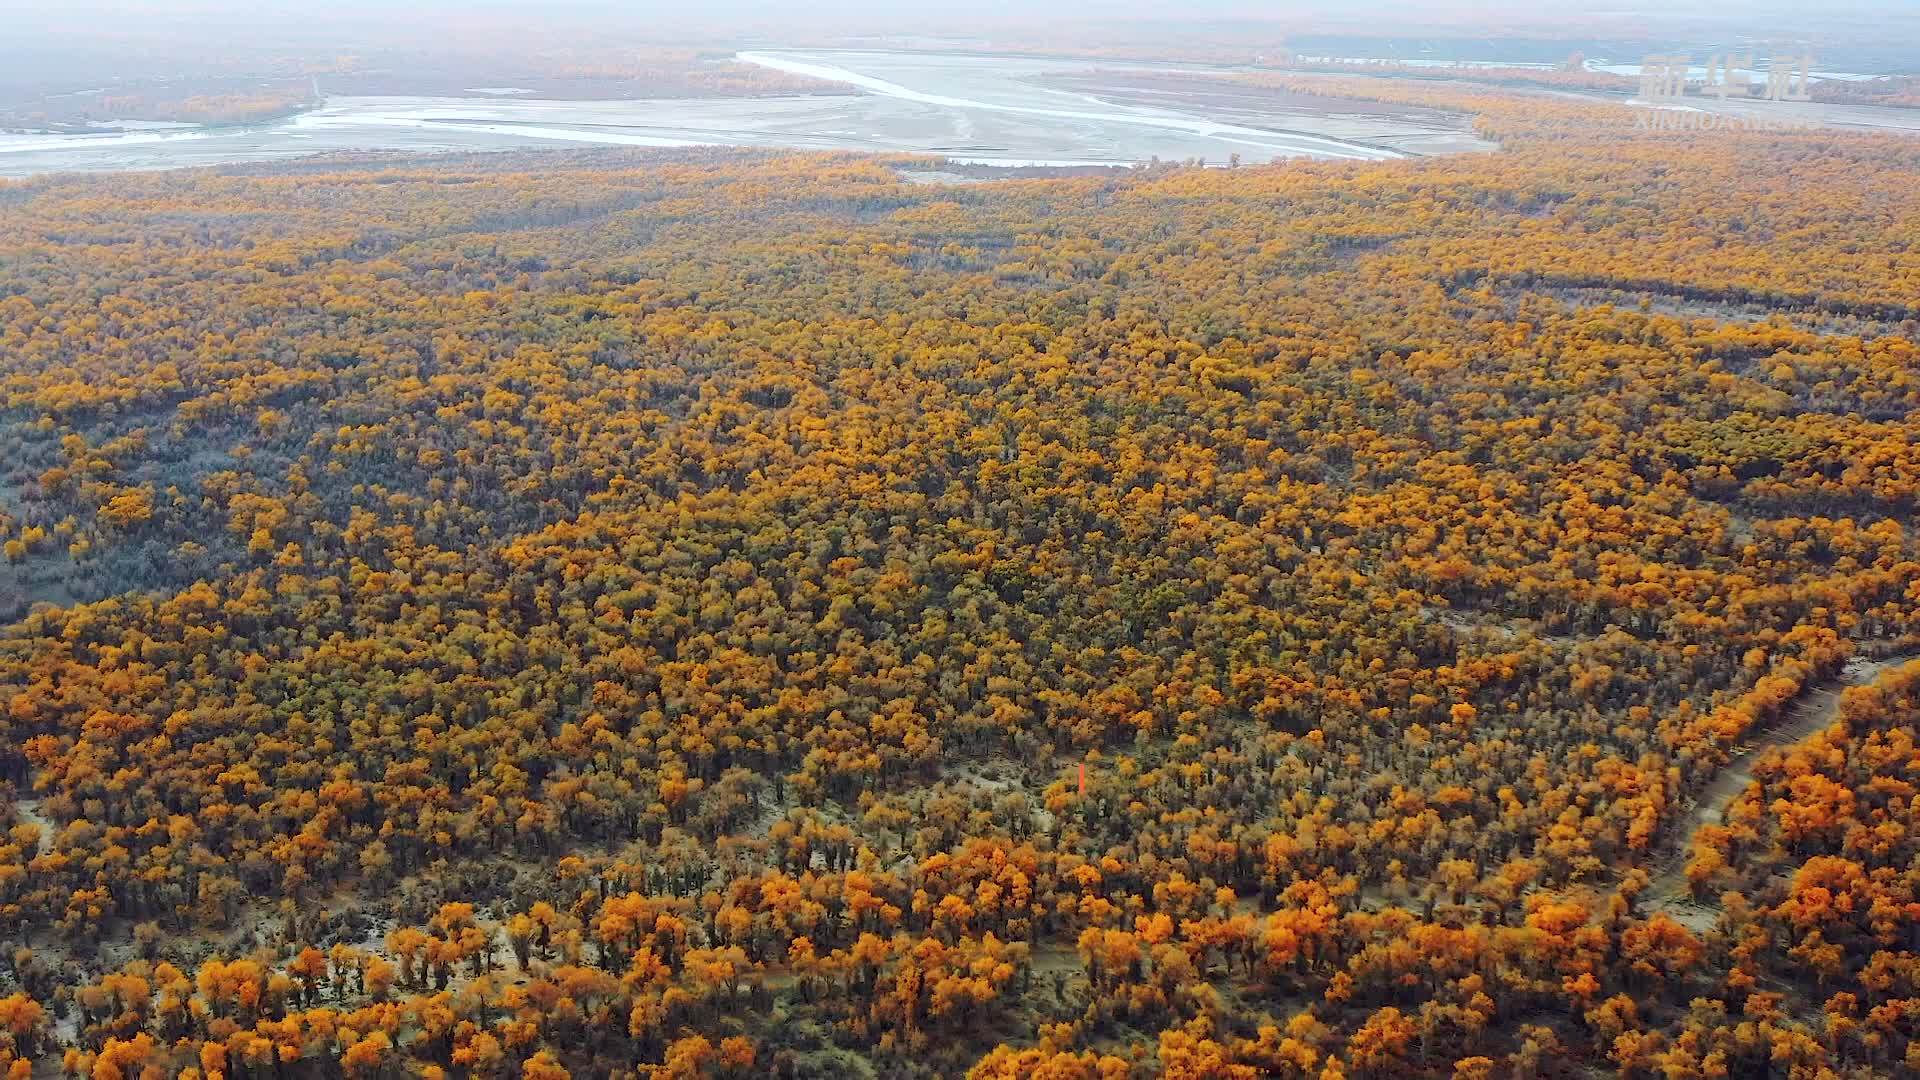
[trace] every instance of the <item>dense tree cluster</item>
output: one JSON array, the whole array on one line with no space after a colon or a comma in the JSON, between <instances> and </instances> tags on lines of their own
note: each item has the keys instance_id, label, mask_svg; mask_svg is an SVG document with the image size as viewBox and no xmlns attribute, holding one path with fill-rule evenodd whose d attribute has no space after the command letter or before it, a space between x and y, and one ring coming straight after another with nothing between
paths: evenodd
<instances>
[{"instance_id":1,"label":"dense tree cluster","mask_svg":"<svg viewBox=\"0 0 1920 1080\"><path fill-rule=\"evenodd\" d=\"M1908 75L1891 75L1853 80L1822 80L1814 83L1809 91L1813 100L1825 103L1875 105L1909 108L1920 108L1920 78Z\"/></svg>"},{"instance_id":2,"label":"dense tree cluster","mask_svg":"<svg viewBox=\"0 0 1920 1080\"><path fill-rule=\"evenodd\" d=\"M536 54L531 61L518 61L527 74L558 81L557 91L564 93L572 86L603 86L615 96L649 98L765 96L791 94L845 94L858 92L846 85L738 61L730 48L646 47L584 48L577 42Z\"/></svg>"},{"instance_id":3,"label":"dense tree cluster","mask_svg":"<svg viewBox=\"0 0 1920 1080\"><path fill-rule=\"evenodd\" d=\"M1920 797L1920 750L1916 750L1915 718L1920 715L1920 663L1909 664L1871 685L1847 690L1833 725L1802 744L1769 751L1754 768L1754 780L1727 811L1724 824L1703 828L1695 835L1686 874L1690 887L1702 894L1725 889L1719 934L1729 967L1730 1004L1739 1004L1784 982L1819 1005L1826 1046L1834 1061L1879 1071L1920 1066L1920 955ZM1635 1039L1634 1055L1656 1052L1662 1045L1656 1032Z\"/></svg>"},{"instance_id":4,"label":"dense tree cluster","mask_svg":"<svg viewBox=\"0 0 1920 1080\"><path fill-rule=\"evenodd\" d=\"M475 158L42 180L0 189L0 616L0 937L0 1066L88 1075L571 1075L1532 1076L1605 1060L1627 1075L1864 1075L1915 1062L1914 668L1848 694L1833 730L1753 765L1753 784L1697 835L1686 822L1717 776L1861 657L1898 657L1920 641L1920 363L1919 144L1839 133L1646 134L1608 110L1415 86L1390 92L1442 108L1477 107L1502 154L935 187L903 183L883 159L711 152ZM1680 898L1652 882L1666 849L1687 853Z\"/></svg>"},{"instance_id":5,"label":"dense tree cluster","mask_svg":"<svg viewBox=\"0 0 1920 1080\"><path fill-rule=\"evenodd\" d=\"M173 97L138 94L99 95L89 103L89 110L103 120L153 120L200 124L226 124L258 122L289 115L316 102L303 79L289 83L248 93L206 94Z\"/></svg>"},{"instance_id":6,"label":"dense tree cluster","mask_svg":"<svg viewBox=\"0 0 1920 1080\"><path fill-rule=\"evenodd\" d=\"M1544 88L1564 91L1630 93L1638 86L1634 78L1605 71L1587 69L1578 54L1560 68L1513 66L1469 62L1419 65L1384 59L1300 58L1284 66L1294 70L1348 75L1389 76L1398 79L1431 79L1506 87Z\"/></svg>"}]
</instances>

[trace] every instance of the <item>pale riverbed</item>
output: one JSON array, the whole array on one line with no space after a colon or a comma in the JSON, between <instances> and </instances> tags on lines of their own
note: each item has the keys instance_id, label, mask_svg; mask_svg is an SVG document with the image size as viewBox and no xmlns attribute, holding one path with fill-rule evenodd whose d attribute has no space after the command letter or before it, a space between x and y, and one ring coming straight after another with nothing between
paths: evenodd
<instances>
[{"instance_id":1,"label":"pale riverbed","mask_svg":"<svg viewBox=\"0 0 1920 1080\"><path fill-rule=\"evenodd\" d=\"M1102 79L1124 80L1129 64L1108 68L1084 61L910 53L765 50L740 55L747 61L845 83L848 94L726 99L571 101L536 98L482 86L470 97L329 97L321 107L284 120L245 128L128 131L108 134L0 134L0 175L153 169L266 161L337 151L469 151L567 145L669 147L733 145L778 148L931 153L979 164L1134 164L1152 159L1261 162L1294 157L1376 161L1416 153L1485 148L1457 122L1436 127L1433 116L1341 111L1339 104L1269 107L1202 94L1178 101L1102 94Z\"/></svg>"}]
</instances>

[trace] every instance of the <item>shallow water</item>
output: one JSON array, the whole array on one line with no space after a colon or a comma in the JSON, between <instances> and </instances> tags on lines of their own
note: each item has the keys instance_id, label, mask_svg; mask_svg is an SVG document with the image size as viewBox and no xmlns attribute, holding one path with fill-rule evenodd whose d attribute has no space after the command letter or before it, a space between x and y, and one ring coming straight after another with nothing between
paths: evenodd
<instances>
[{"instance_id":1,"label":"shallow water","mask_svg":"<svg viewBox=\"0 0 1920 1080\"><path fill-rule=\"evenodd\" d=\"M1119 104L1094 94L1065 91L1036 84L1038 76L1084 73L1090 65L1080 62L880 53L744 52L737 59L789 73L847 83L877 97L924 106L959 131L974 131L983 120L1012 118L1051 133L1063 142L1106 139L1118 150L1117 159L1136 161L1153 156L1126 149L1157 137L1192 141L1190 150L1158 156L1224 161L1234 154L1253 160L1300 156L1372 161L1401 156L1398 151L1325 136L1308 127L1249 126L1199 112Z\"/></svg>"},{"instance_id":2,"label":"shallow water","mask_svg":"<svg viewBox=\"0 0 1920 1080\"><path fill-rule=\"evenodd\" d=\"M1244 108L1221 110L1205 96L1128 104L1102 96L1098 80L1066 90L1044 84L1047 76L1088 75L1097 65L1083 61L909 53L766 50L742 55L743 60L847 83L858 94L698 100L562 101L507 94L502 87L477 87L472 97L334 97L307 114L253 127L82 134L0 134L0 175L151 169L261 161L332 151L467 151L579 144L667 147L710 145L932 153L973 164L1132 164L1152 159L1260 162L1289 157L1373 160L1402 156L1394 142L1431 131L1432 126L1379 116L1359 117L1295 109L1250 116Z\"/></svg>"}]
</instances>

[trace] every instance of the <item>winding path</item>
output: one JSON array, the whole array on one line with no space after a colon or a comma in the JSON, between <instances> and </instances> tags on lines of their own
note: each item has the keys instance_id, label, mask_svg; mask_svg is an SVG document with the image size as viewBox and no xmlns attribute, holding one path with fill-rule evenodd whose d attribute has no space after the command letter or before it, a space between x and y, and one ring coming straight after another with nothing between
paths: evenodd
<instances>
[{"instance_id":1,"label":"winding path","mask_svg":"<svg viewBox=\"0 0 1920 1080\"><path fill-rule=\"evenodd\" d=\"M1697 795L1683 819L1664 833L1649 862L1655 876L1644 894L1651 910L1663 910L1696 931L1711 925L1717 916L1718 904L1693 899L1685 878L1685 864L1695 836L1704 826L1721 824L1730 805L1752 783L1752 764L1760 753L1769 748L1797 743L1830 726L1836 718L1843 691L1849 687L1871 685L1883 672L1920 658L1920 653L1905 653L1877 660L1858 656L1848 660L1839 675L1800 696L1772 723L1751 733L1748 742L1739 749L1708 786Z\"/></svg>"},{"instance_id":2,"label":"winding path","mask_svg":"<svg viewBox=\"0 0 1920 1080\"><path fill-rule=\"evenodd\" d=\"M58 824L40 814L40 799L17 799L14 804L14 815L19 822L38 826L40 830L36 854L43 855L48 853L52 850L55 837L59 830Z\"/></svg>"}]
</instances>

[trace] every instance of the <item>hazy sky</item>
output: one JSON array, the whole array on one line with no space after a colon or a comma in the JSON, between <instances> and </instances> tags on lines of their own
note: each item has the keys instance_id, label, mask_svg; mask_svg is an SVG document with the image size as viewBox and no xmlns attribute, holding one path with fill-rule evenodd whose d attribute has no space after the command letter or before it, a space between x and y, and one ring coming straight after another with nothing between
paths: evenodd
<instances>
[{"instance_id":1,"label":"hazy sky","mask_svg":"<svg viewBox=\"0 0 1920 1080\"><path fill-rule=\"evenodd\" d=\"M1601 20L1707 19L1737 21L1878 17L1920 17L1920 0L1677 0L1673 3L1625 0L1594 4L1565 0L1484 0L1436 3L1431 0L1341 0L1322 4L1254 2L1243 0L1053 0L1038 6L1031 0L939 0L903 5L896 0L814 0L805 4L759 0L702 0L697 5L663 0L333 0L0 0L0 10L16 25L70 24L107 18L132 23L212 18L325 22L397 17L427 11L438 17L480 14L522 22L595 20L632 25L655 19L679 23L695 20L803 21L822 16L855 16L894 22L962 23L981 17L1035 21L1099 17L1158 18L1245 18L1265 21L1346 22L1390 15L1417 23L1465 24L1477 20L1585 23Z\"/></svg>"},{"instance_id":2,"label":"hazy sky","mask_svg":"<svg viewBox=\"0 0 1920 1080\"><path fill-rule=\"evenodd\" d=\"M16 56L42 48L133 47L141 42L191 45L195 52L223 47L413 44L428 46L495 35L551 44L588 30L608 34L601 44L748 37L763 43L787 34L910 33L1010 36L1020 32L1071 33L1075 27L1125 37L1128 25L1233 19L1259 22L1262 34L1341 33L1458 36L1643 37L1699 38L1704 33L1760 37L1770 34L1842 34L1884 47L1914 41L1920 53L1920 0L1608 0L1595 4L1555 0L1332 0L1319 4L1233 0L923 0L904 5L897 0L780 0L490 0L0 0L0 53Z\"/></svg>"}]
</instances>

